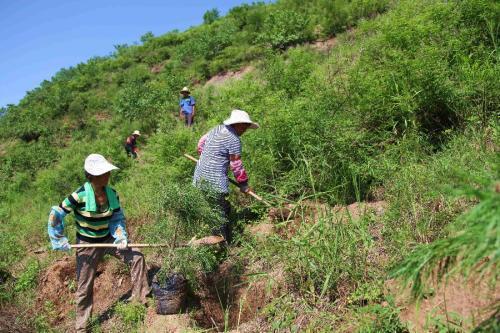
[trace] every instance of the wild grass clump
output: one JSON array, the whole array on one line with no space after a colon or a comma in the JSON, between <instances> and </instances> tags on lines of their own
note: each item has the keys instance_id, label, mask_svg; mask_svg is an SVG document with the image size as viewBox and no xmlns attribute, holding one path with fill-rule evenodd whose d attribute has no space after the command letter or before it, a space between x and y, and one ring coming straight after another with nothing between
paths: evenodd
<instances>
[{"instance_id":1,"label":"wild grass clump","mask_svg":"<svg viewBox=\"0 0 500 333\"><path fill-rule=\"evenodd\" d=\"M343 221L342 217L332 214L320 217L312 222L302 221L295 235L289 240L277 238L272 240L274 249L271 254L276 257L277 262L281 262L284 266L290 277L295 288L314 300L325 297L334 301L339 295L339 287L343 287L343 293L348 289L353 290L355 285L369 280L370 276L366 270L368 250L372 244L372 240L368 230L368 224L366 219Z\"/></svg>"},{"instance_id":2,"label":"wild grass clump","mask_svg":"<svg viewBox=\"0 0 500 333\"><path fill-rule=\"evenodd\" d=\"M124 325L123 329L130 332L136 332L144 320L146 313L146 307L141 304L132 302L127 304L120 302L115 305L114 310L116 314L122 321Z\"/></svg>"},{"instance_id":3,"label":"wild grass clump","mask_svg":"<svg viewBox=\"0 0 500 333\"><path fill-rule=\"evenodd\" d=\"M497 266L500 259L500 194L494 190L486 190L466 189L465 194L479 200L478 204L469 211L457 219L450 227L452 231L449 237L437 240L430 244L425 244L417 246L412 253L393 269L391 273L392 277L402 278L406 285L412 284L412 294L416 297L421 297L426 284L435 273L438 282L451 274L459 272L466 276L485 276L495 283L497 278Z\"/></svg>"}]
</instances>

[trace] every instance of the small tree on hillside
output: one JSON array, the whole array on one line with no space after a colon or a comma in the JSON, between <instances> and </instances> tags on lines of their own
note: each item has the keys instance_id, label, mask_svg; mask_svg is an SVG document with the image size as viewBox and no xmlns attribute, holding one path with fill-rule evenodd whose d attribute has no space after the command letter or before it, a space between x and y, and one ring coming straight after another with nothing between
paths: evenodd
<instances>
[{"instance_id":1,"label":"small tree on hillside","mask_svg":"<svg viewBox=\"0 0 500 333\"><path fill-rule=\"evenodd\" d=\"M149 41L154 38L154 34L150 31L146 33L140 37L140 39L143 44Z\"/></svg>"},{"instance_id":2,"label":"small tree on hillside","mask_svg":"<svg viewBox=\"0 0 500 333\"><path fill-rule=\"evenodd\" d=\"M220 15L218 9L214 8L210 10L208 10L206 11L203 16L203 20L205 24L210 24L219 19Z\"/></svg>"}]
</instances>

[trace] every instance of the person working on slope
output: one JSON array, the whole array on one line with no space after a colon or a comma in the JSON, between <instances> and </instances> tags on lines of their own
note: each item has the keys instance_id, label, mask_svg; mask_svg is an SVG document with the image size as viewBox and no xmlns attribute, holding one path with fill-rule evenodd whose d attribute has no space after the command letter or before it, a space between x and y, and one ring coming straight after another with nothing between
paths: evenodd
<instances>
[{"instance_id":1,"label":"person working on slope","mask_svg":"<svg viewBox=\"0 0 500 333\"><path fill-rule=\"evenodd\" d=\"M118 244L117 248L76 248L76 277L77 281L76 302L76 332L86 332L89 320L92 314L94 281L98 264L105 254L113 255L129 265L133 284L131 300L136 300L144 304L150 291L147 279L147 271L144 257L137 249L129 248L125 223L125 218L116 191L108 185L111 170L118 169L99 154L91 154L86 159L84 165L85 174L88 181L68 197L58 206L53 206L49 215L48 232L53 249L67 251L71 249L68 239L64 235L64 218L69 212L74 212L76 223L76 236L78 244L111 243Z\"/></svg>"},{"instance_id":2,"label":"person working on slope","mask_svg":"<svg viewBox=\"0 0 500 333\"><path fill-rule=\"evenodd\" d=\"M191 127L194 120L195 112L195 100L190 94L188 87L184 87L180 92L182 96L179 102L180 109L179 111L179 115L180 119L184 118L187 127Z\"/></svg>"},{"instance_id":3,"label":"person working on slope","mask_svg":"<svg viewBox=\"0 0 500 333\"><path fill-rule=\"evenodd\" d=\"M256 129L259 125L250 120L249 116L245 111L239 110L233 110L230 117L224 121L222 125L217 126L211 130L200 139L198 143L198 153L200 157L197 163L192 183L206 193L208 198L220 211L224 222L220 230L220 233L229 245L232 241L232 226L229 216L231 208L227 198L229 191L227 170L231 169L238 184L241 192L246 193L250 191L248 184L248 177L242 163L241 156L242 147L240 138L249 128Z\"/></svg>"},{"instance_id":4,"label":"person working on slope","mask_svg":"<svg viewBox=\"0 0 500 333\"><path fill-rule=\"evenodd\" d=\"M132 134L133 135L128 136L125 142L125 149L127 153L128 156L132 156L134 159L137 158L137 154L138 150L136 142L137 138L141 135L139 131L135 130Z\"/></svg>"}]
</instances>

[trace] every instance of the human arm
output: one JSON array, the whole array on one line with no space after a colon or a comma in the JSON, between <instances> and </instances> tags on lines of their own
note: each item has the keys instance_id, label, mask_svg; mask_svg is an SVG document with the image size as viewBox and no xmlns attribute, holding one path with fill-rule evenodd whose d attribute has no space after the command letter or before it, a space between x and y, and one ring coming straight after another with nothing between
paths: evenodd
<instances>
[{"instance_id":1,"label":"human arm","mask_svg":"<svg viewBox=\"0 0 500 333\"><path fill-rule=\"evenodd\" d=\"M64 234L64 218L67 214L62 208L57 206L53 206L50 211L47 225L49 238L50 238L51 244L53 250L68 251L72 248L71 247L67 238Z\"/></svg>"},{"instance_id":2,"label":"human arm","mask_svg":"<svg viewBox=\"0 0 500 333\"><path fill-rule=\"evenodd\" d=\"M206 141L207 137L208 137L208 133L207 133L200 138L198 142L197 149L198 155L202 155L201 154L203 151Z\"/></svg>"},{"instance_id":3,"label":"human arm","mask_svg":"<svg viewBox=\"0 0 500 333\"><path fill-rule=\"evenodd\" d=\"M241 192L246 193L250 190L248 183L248 176L246 171L243 165L241 158L242 147L240 138L234 137L230 142L228 146L229 163L229 167L233 173L236 181L237 182Z\"/></svg>"},{"instance_id":4,"label":"human arm","mask_svg":"<svg viewBox=\"0 0 500 333\"><path fill-rule=\"evenodd\" d=\"M122 208L118 208L113 214L109 222L109 228L111 236L115 239L114 244L119 244L118 249L126 249L128 245L128 236L125 225L126 221Z\"/></svg>"}]
</instances>

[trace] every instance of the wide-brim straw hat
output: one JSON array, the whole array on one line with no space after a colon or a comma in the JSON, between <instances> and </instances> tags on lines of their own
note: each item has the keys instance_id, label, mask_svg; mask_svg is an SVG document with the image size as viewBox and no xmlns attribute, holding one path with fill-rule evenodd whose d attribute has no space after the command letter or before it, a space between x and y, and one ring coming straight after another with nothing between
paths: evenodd
<instances>
[{"instance_id":1,"label":"wide-brim straw hat","mask_svg":"<svg viewBox=\"0 0 500 333\"><path fill-rule=\"evenodd\" d=\"M140 136L141 134L139 130L135 130L132 134L132 135L136 135Z\"/></svg>"},{"instance_id":2,"label":"wide-brim straw hat","mask_svg":"<svg viewBox=\"0 0 500 333\"><path fill-rule=\"evenodd\" d=\"M190 91L188 87L183 87L185 88L182 88L181 92L180 90L181 93L184 92L190 93Z\"/></svg>"},{"instance_id":3,"label":"wide-brim straw hat","mask_svg":"<svg viewBox=\"0 0 500 333\"><path fill-rule=\"evenodd\" d=\"M224 125L231 125L235 124L242 123L250 124L250 128L255 129L260 128L259 124L252 121L249 116L248 113L242 110L233 110L230 117L223 122Z\"/></svg>"},{"instance_id":4,"label":"wide-brim straw hat","mask_svg":"<svg viewBox=\"0 0 500 333\"><path fill-rule=\"evenodd\" d=\"M84 166L84 170L91 175L95 176L99 176L113 170L119 169L119 168L108 162L102 155L98 154L91 154L85 159Z\"/></svg>"}]
</instances>

